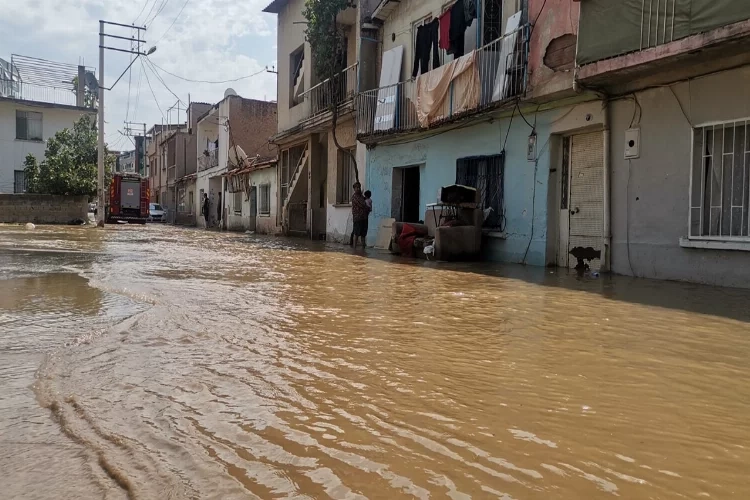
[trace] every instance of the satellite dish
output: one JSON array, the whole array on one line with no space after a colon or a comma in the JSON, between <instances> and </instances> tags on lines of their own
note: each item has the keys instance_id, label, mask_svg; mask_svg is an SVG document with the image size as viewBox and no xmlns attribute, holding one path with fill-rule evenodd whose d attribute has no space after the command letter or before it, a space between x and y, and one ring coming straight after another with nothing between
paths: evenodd
<instances>
[{"instance_id":1,"label":"satellite dish","mask_svg":"<svg viewBox=\"0 0 750 500\"><path fill-rule=\"evenodd\" d=\"M238 95L236 91L235 90L231 88L227 88L224 93L224 98L226 98L230 96L236 96Z\"/></svg>"}]
</instances>

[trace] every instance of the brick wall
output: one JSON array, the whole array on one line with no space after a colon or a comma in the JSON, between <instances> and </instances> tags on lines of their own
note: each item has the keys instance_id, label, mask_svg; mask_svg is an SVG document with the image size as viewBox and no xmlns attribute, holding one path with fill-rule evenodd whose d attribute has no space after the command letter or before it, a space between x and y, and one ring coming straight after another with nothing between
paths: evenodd
<instances>
[{"instance_id":1,"label":"brick wall","mask_svg":"<svg viewBox=\"0 0 750 500\"><path fill-rule=\"evenodd\" d=\"M232 138L245 152L250 157L258 155L262 157L276 156L276 148L269 149L268 142L269 138L277 132L277 103L249 99L245 99L238 96L230 97L230 122Z\"/></svg>"},{"instance_id":2,"label":"brick wall","mask_svg":"<svg viewBox=\"0 0 750 500\"><path fill-rule=\"evenodd\" d=\"M0 223L19 223L52 224L67 224L77 219L88 220L88 196L70 196L27 194L0 194Z\"/></svg>"}]
</instances>

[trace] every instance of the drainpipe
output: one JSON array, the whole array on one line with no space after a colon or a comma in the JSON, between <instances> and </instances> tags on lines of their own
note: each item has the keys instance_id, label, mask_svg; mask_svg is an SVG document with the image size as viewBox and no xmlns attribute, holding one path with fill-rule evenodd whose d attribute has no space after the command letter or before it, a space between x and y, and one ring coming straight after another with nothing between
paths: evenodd
<instances>
[{"instance_id":1,"label":"drainpipe","mask_svg":"<svg viewBox=\"0 0 750 500\"><path fill-rule=\"evenodd\" d=\"M603 238L602 247L605 252L605 259L603 264L602 271L609 272L611 265L611 167L612 169L611 156L610 103L609 98L605 98L604 103L604 112L603 123L604 129L603 140L604 156L603 161L604 165L603 185L604 217Z\"/></svg>"}]
</instances>

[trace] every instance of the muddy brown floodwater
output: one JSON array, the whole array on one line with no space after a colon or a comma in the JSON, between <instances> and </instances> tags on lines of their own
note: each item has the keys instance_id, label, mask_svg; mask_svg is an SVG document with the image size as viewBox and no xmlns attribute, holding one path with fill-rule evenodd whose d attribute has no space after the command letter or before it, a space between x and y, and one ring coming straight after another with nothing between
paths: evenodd
<instances>
[{"instance_id":1,"label":"muddy brown floodwater","mask_svg":"<svg viewBox=\"0 0 750 500\"><path fill-rule=\"evenodd\" d=\"M25 229L0 226L0 497L14 499L453 498L551 499L630 498L750 498L750 292L621 278L588 279L542 269L407 262L303 241L156 227Z\"/></svg>"}]
</instances>

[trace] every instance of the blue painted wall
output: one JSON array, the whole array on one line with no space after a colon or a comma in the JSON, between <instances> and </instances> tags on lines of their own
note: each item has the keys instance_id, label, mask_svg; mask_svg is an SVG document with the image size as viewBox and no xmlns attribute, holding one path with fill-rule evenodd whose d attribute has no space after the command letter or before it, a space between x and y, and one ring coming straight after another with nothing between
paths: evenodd
<instances>
[{"instance_id":1,"label":"blue painted wall","mask_svg":"<svg viewBox=\"0 0 750 500\"><path fill-rule=\"evenodd\" d=\"M535 117L526 117L533 124L536 119L537 144L536 191L534 195L535 163L527 161L527 145L531 129L517 113L511 122L510 117L452 130L418 140L407 135L400 145L379 145L368 151L366 189L372 190L373 206L370 227L377 228L381 219L391 217L392 168L420 165L420 199L422 219L426 208L426 204L435 202L439 187L456 183L456 160L463 157L500 154L510 124L506 148L505 183L506 239L485 237L485 256L488 260L519 263L523 261L532 265L545 265L547 227L547 196L549 172L549 122L554 113L540 113ZM372 230L368 236L368 244L374 244L377 232ZM533 240L532 235L532 213L533 217Z\"/></svg>"}]
</instances>

